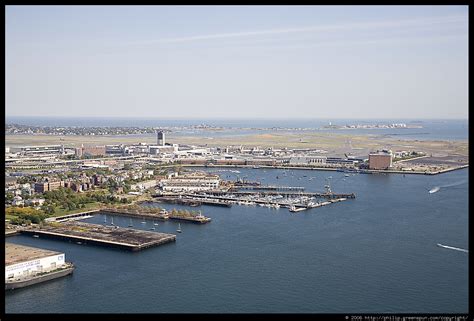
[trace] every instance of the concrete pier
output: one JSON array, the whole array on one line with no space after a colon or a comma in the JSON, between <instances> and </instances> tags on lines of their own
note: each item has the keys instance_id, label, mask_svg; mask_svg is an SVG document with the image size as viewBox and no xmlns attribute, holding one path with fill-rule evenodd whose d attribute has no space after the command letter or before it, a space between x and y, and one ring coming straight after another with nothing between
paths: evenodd
<instances>
[{"instance_id":1,"label":"concrete pier","mask_svg":"<svg viewBox=\"0 0 474 321\"><path fill-rule=\"evenodd\" d=\"M73 241L77 243L91 244L111 247L115 247L132 251L137 251L151 247L175 241L177 235L144 231L133 229L112 227L80 222L68 222L51 225L47 225L39 227L22 229L20 233L30 235L37 235L41 237L55 238L69 241Z\"/></svg>"}]
</instances>

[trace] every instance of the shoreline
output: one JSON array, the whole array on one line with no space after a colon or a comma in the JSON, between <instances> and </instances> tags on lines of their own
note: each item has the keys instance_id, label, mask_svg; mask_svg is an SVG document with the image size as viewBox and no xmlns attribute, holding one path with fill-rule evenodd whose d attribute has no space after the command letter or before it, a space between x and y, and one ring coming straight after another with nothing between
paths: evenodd
<instances>
[{"instance_id":1,"label":"shoreline","mask_svg":"<svg viewBox=\"0 0 474 321\"><path fill-rule=\"evenodd\" d=\"M255 165L214 165L188 164L179 164L180 166L187 167L196 167L215 168L219 167L240 168L244 168L259 169L263 168L278 169L290 169L313 170L331 171L335 171L348 170L346 171L362 174L406 174L429 175L435 175L457 170L463 169L469 167L469 164L461 165L454 167L434 172L422 171L411 171L389 170L361 170L364 172L357 172L357 170L345 168L329 168L319 167L297 166L279 166L263 165L259 165L259 168L254 168Z\"/></svg>"}]
</instances>

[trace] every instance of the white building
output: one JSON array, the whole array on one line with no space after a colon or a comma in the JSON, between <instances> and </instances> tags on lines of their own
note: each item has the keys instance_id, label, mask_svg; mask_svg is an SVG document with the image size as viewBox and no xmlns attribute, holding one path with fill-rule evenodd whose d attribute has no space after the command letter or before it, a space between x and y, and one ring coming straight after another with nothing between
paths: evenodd
<instances>
[{"instance_id":1,"label":"white building","mask_svg":"<svg viewBox=\"0 0 474 321\"><path fill-rule=\"evenodd\" d=\"M21 277L26 277L41 272L45 272L54 270L64 265L65 263L65 255L63 253L42 249L10 243L5 243L5 280Z\"/></svg>"},{"instance_id":2,"label":"white building","mask_svg":"<svg viewBox=\"0 0 474 321\"><path fill-rule=\"evenodd\" d=\"M180 176L173 178L168 179L164 179L160 181L160 187L165 191L177 192L186 191L198 191L213 190L218 188L220 183L220 178L216 175L203 175L195 174L193 175L188 175L180 177Z\"/></svg>"},{"instance_id":3,"label":"white building","mask_svg":"<svg viewBox=\"0 0 474 321\"><path fill-rule=\"evenodd\" d=\"M44 204L45 200L44 198L33 198L35 199L30 199L25 201L26 205L35 205L40 206Z\"/></svg>"},{"instance_id":4,"label":"white building","mask_svg":"<svg viewBox=\"0 0 474 321\"><path fill-rule=\"evenodd\" d=\"M326 156L302 156L300 157L291 157L289 160L289 164L292 165L307 165L326 164L327 158Z\"/></svg>"},{"instance_id":5,"label":"white building","mask_svg":"<svg viewBox=\"0 0 474 321\"><path fill-rule=\"evenodd\" d=\"M21 196L17 195L18 196L14 196L12 203L12 205L17 206L24 205L24 201Z\"/></svg>"},{"instance_id":6,"label":"white building","mask_svg":"<svg viewBox=\"0 0 474 321\"><path fill-rule=\"evenodd\" d=\"M130 189L133 190L143 190L157 186L157 181L155 180L151 180L147 181L141 182L135 184L131 184Z\"/></svg>"}]
</instances>

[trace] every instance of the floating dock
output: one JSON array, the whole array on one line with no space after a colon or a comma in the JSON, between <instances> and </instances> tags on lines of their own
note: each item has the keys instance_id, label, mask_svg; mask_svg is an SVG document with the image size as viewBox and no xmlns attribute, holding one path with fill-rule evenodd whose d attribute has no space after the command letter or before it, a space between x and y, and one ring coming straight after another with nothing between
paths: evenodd
<instances>
[{"instance_id":1,"label":"floating dock","mask_svg":"<svg viewBox=\"0 0 474 321\"><path fill-rule=\"evenodd\" d=\"M353 193L344 194L330 193L301 192L287 192L265 191L257 191L259 192L253 191L254 192L248 191L234 191L230 192L220 191L208 191L207 193L208 197L210 195L218 196L223 195L242 195L240 196L254 195L258 194L262 196L266 196L281 195L285 197L295 197L300 196L317 197L331 199L346 198L346 199L350 198L351 199L355 198L355 194ZM202 197L202 195L196 194L186 194L186 196Z\"/></svg>"},{"instance_id":2,"label":"floating dock","mask_svg":"<svg viewBox=\"0 0 474 321\"><path fill-rule=\"evenodd\" d=\"M40 237L55 238L74 242L82 244L90 244L124 249L132 251L137 251L175 241L177 235L164 233L150 232L127 228L122 228L105 226L74 221L76 222L57 223L54 225L45 225L41 227L27 228L21 230L21 234L36 235Z\"/></svg>"},{"instance_id":3,"label":"floating dock","mask_svg":"<svg viewBox=\"0 0 474 321\"><path fill-rule=\"evenodd\" d=\"M235 184L234 189L241 189L260 190L266 190L281 191L285 190L290 191L302 191L306 188L302 187L280 186L271 186L251 185L236 185Z\"/></svg>"}]
</instances>

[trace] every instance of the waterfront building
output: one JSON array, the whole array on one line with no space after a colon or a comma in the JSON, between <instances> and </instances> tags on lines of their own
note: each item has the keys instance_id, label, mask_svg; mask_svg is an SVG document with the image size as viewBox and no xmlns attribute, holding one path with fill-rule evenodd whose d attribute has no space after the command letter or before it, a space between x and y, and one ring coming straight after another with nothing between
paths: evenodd
<instances>
[{"instance_id":1,"label":"waterfront building","mask_svg":"<svg viewBox=\"0 0 474 321\"><path fill-rule=\"evenodd\" d=\"M369 154L369 169L376 169L374 170L387 169L391 167L392 167L392 162L393 156L392 151L388 150L381 150L383 151L379 151L372 153Z\"/></svg>"},{"instance_id":2,"label":"waterfront building","mask_svg":"<svg viewBox=\"0 0 474 321\"><path fill-rule=\"evenodd\" d=\"M10 243L5 243L5 280L12 279L19 277L25 277L36 274L41 272L45 272L59 268L65 264L65 254L59 252L42 249L26 246Z\"/></svg>"},{"instance_id":3,"label":"waterfront building","mask_svg":"<svg viewBox=\"0 0 474 321\"><path fill-rule=\"evenodd\" d=\"M220 182L220 177L217 175L208 175L197 173L187 175L172 177L168 179L164 179L160 181L160 187L165 191L179 192L184 191L197 191L214 190L219 188Z\"/></svg>"},{"instance_id":4,"label":"waterfront building","mask_svg":"<svg viewBox=\"0 0 474 321\"><path fill-rule=\"evenodd\" d=\"M300 156L296 157L290 157L288 161L289 165L321 165L326 164L327 158L326 156Z\"/></svg>"}]
</instances>

